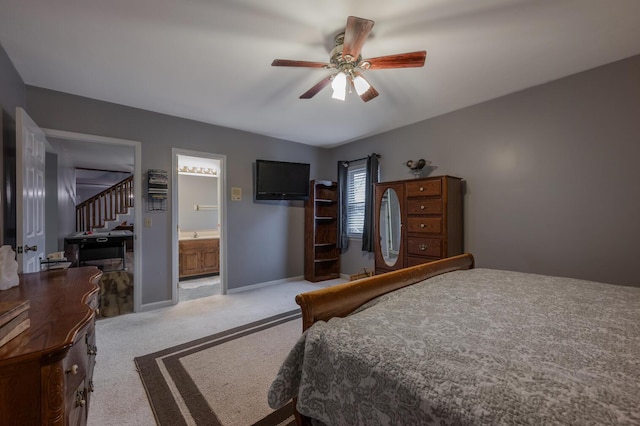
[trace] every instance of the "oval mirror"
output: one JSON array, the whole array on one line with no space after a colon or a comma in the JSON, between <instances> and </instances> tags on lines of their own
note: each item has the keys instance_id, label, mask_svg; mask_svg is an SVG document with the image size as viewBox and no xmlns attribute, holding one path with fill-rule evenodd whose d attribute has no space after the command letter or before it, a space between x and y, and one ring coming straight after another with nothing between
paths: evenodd
<instances>
[{"instance_id":1,"label":"oval mirror","mask_svg":"<svg viewBox=\"0 0 640 426\"><path fill-rule=\"evenodd\" d=\"M385 263L389 266L394 266L398 260L400 252L401 234L401 217L399 200L395 190L391 188L387 188L383 194L380 207L380 237L381 253Z\"/></svg>"}]
</instances>

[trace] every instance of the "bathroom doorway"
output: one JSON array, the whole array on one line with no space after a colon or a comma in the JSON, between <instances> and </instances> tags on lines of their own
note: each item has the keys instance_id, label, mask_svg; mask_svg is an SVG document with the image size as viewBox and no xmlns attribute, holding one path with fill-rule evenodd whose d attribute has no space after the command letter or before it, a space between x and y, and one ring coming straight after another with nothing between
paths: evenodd
<instances>
[{"instance_id":1,"label":"bathroom doorway","mask_svg":"<svg viewBox=\"0 0 640 426\"><path fill-rule=\"evenodd\" d=\"M226 293L224 250L224 172L225 156L207 153L173 149L173 224L175 231L173 257L173 281L172 296L174 303Z\"/></svg>"}]
</instances>

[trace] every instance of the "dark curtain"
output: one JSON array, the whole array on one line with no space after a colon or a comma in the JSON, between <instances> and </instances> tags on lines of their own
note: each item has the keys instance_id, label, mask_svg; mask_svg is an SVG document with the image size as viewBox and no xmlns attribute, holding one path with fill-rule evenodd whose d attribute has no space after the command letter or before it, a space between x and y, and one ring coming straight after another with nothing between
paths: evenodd
<instances>
[{"instance_id":1,"label":"dark curtain","mask_svg":"<svg viewBox=\"0 0 640 426\"><path fill-rule=\"evenodd\" d=\"M374 153L367 157L366 176L365 187L366 185L365 201L364 222L362 238L362 251L370 252L374 251L375 232L374 219L374 184L378 182L378 155Z\"/></svg>"},{"instance_id":2,"label":"dark curtain","mask_svg":"<svg viewBox=\"0 0 640 426\"><path fill-rule=\"evenodd\" d=\"M338 201L338 229L337 248L342 252L347 250L349 242L347 221L348 213L347 203L348 203L347 191L348 169L348 162L343 161L339 161L337 165Z\"/></svg>"}]
</instances>

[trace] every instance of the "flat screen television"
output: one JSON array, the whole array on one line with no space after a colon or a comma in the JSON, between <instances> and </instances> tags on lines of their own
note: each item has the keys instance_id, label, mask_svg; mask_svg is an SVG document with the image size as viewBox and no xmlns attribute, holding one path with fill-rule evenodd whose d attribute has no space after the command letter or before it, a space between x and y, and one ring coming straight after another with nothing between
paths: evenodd
<instances>
[{"instance_id":1,"label":"flat screen television","mask_svg":"<svg viewBox=\"0 0 640 426\"><path fill-rule=\"evenodd\" d=\"M309 189L310 167L309 163L303 163L276 161L262 160L258 159L256 162L256 173L255 196L256 200L306 200L309 196Z\"/></svg>"}]
</instances>

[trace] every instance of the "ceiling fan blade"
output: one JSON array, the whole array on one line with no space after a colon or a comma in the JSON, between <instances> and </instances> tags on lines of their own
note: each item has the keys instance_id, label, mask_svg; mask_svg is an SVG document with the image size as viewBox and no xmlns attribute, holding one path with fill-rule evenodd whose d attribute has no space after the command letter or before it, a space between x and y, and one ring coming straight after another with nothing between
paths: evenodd
<instances>
[{"instance_id":1,"label":"ceiling fan blade","mask_svg":"<svg viewBox=\"0 0 640 426\"><path fill-rule=\"evenodd\" d=\"M271 65L274 66L302 67L319 68L329 68L331 64L319 62L305 61L293 60L279 59L275 59Z\"/></svg>"},{"instance_id":2,"label":"ceiling fan blade","mask_svg":"<svg viewBox=\"0 0 640 426\"><path fill-rule=\"evenodd\" d=\"M326 77L300 96L300 99L309 99L316 95L319 92L331 82L333 75L331 75Z\"/></svg>"},{"instance_id":3,"label":"ceiling fan blade","mask_svg":"<svg viewBox=\"0 0 640 426\"><path fill-rule=\"evenodd\" d=\"M363 77L361 73L357 72L356 75L358 78L362 78L369 86L369 87L366 91L359 95L364 102L367 102L373 99L379 95L378 91ZM355 90L355 84L353 80L352 81L352 85L353 85Z\"/></svg>"},{"instance_id":4,"label":"ceiling fan blade","mask_svg":"<svg viewBox=\"0 0 640 426\"><path fill-rule=\"evenodd\" d=\"M366 40L374 25L374 21L353 16L349 16L347 20L347 24L344 37L342 57L346 59L347 55L351 57L355 60L359 57L362 46Z\"/></svg>"},{"instance_id":5,"label":"ceiling fan blade","mask_svg":"<svg viewBox=\"0 0 640 426\"><path fill-rule=\"evenodd\" d=\"M387 69L396 68L419 67L424 66L426 55L426 51L416 51L418 52L413 52L391 55L361 60L360 66L364 69ZM368 67L364 64L369 63Z\"/></svg>"},{"instance_id":6,"label":"ceiling fan blade","mask_svg":"<svg viewBox=\"0 0 640 426\"><path fill-rule=\"evenodd\" d=\"M378 91L372 86L366 92L361 95L360 94L361 99L365 102L367 102L373 99L379 95Z\"/></svg>"}]
</instances>

